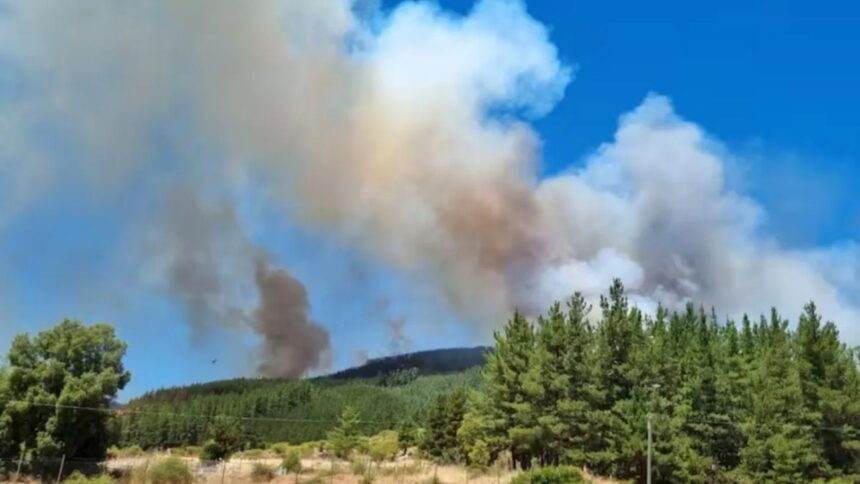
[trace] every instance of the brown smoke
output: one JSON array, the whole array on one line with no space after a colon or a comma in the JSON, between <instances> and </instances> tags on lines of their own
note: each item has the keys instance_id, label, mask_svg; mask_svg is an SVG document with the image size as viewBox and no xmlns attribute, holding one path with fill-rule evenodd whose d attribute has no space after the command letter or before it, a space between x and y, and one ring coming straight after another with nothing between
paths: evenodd
<instances>
[{"instance_id":1,"label":"brown smoke","mask_svg":"<svg viewBox=\"0 0 860 484\"><path fill-rule=\"evenodd\" d=\"M735 313L765 311L771 304L799 311L798 302L812 298L857 339L860 333L850 322L860 319L858 244L807 250L786 249L765 230L763 208L733 189L723 171L734 155L697 125L677 115L668 98L653 95L621 119L615 137L564 173L540 178L540 141L528 122L550 111L562 97L573 72L560 58L546 28L528 15L523 1L479 0L467 15L453 15L431 2L404 2L389 10L355 10L355 1L267 0L240 3L232 0L127 2L26 0L9 2L10 15L0 16L0 53L19 66L32 89L21 97L19 108L0 112L0 126L13 126L11 166L18 168L44 166L45 177L31 174L10 184L29 199L31 177L45 184L62 172L63 155L36 165L30 162L43 145L24 142L30 126L59 124L86 152L80 171L94 171L114 181L142 166L153 173L161 169L147 142L178 99L190 127L178 145L203 145L222 161L197 172L211 173L217 190L231 191L246 176L258 181L301 229L323 234L434 287L463 319L494 327L513 306L530 312L578 290L595 297L619 276L642 304L681 303L691 298ZM253 281L255 255L243 234L232 243L220 225L231 226L218 217L169 228L176 233L191 232L168 244L166 253L178 257L168 271L171 289L188 307L191 321L233 320L229 309L245 299L233 296L235 281Z\"/></svg>"},{"instance_id":2,"label":"brown smoke","mask_svg":"<svg viewBox=\"0 0 860 484\"><path fill-rule=\"evenodd\" d=\"M263 337L263 360L259 367L259 373L265 376L295 379L301 377L307 369L327 367L330 347L328 331L309 319L310 308L306 289L299 281L283 270L272 270L262 262L258 262L256 270L256 282L260 297L259 305L254 314L256 329Z\"/></svg>"},{"instance_id":3,"label":"brown smoke","mask_svg":"<svg viewBox=\"0 0 860 484\"><path fill-rule=\"evenodd\" d=\"M262 353L253 355L259 361L259 373L266 376L296 379L310 370L328 366L329 338L327 330L309 319L309 303L305 287L285 270L270 268L266 251L250 241L230 200L212 202L192 187L183 185L168 192L152 224L151 238L145 245L145 261L159 261L158 269L170 294L180 302L186 311L193 338L199 340L217 328L251 329L261 336ZM257 293L257 308L251 312L244 309L251 303L253 290Z\"/></svg>"}]
</instances>

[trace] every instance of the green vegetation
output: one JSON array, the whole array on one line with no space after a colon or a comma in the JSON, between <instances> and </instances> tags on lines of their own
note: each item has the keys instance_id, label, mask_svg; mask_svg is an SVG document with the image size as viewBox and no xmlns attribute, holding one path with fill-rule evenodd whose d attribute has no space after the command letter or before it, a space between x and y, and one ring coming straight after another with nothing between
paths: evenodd
<instances>
[{"instance_id":1,"label":"green vegetation","mask_svg":"<svg viewBox=\"0 0 860 484\"><path fill-rule=\"evenodd\" d=\"M511 482L511 484L573 484L586 482L579 470L573 467L567 466L562 466L558 467L540 467L517 475Z\"/></svg>"},{"instance_id":2,"label":"green vegetation","mask_svg":"<svg viewBox=\"0 0 860 484\"><path fill-rule=\"evenodd\" d=\"M347 458L354 449L359 446L361 431L359 424L360 417L358 411L353 407L347 404L344 408L339 418L338 425L328 434L328 442L335 455L341 458Z\"/></svg>"},{"instance_id":3,"label":"green vegetation","mask_svg":"<svg viewBox=\"0 0 860 484\"><path fill-rule=\"evenodd\" d=\"M368 452L370 456L374 461L379 462L389 460L393 460L396 456L400 448L399 438L396 431L383 431L378 434L370 438L368 442Z\"/></svg>"},{"instance_id":4,"label":"green vegetation","mask_svg":"<svg viewBox=\"0 0 860 484\"><path fill-rule=\"evenodd\" d=\"M112 327L104 324L86 326L79 322L67 320L31 339L26 333L16 336L7 355L8 373L0 382L0 426L0 456L17 455L20 448L25 447L33 459L55 458L61 455L77 458L104 458L109 444L108 414L104 412L80 412L75 407L108 408L111 401L130 379L130 375L123 367L122 360L127 346L116 337Z\"/></svg>"},{"instance_id":5,"label":"green vegetation","mask_svg":"<svg viewBox=\"0 0 860 484\"><path fill-rule=\"evenodd\" d=\"M201 459L210 461L219 460L226 460L235 452L241 449L248 440L240 419L221 416L216 416L209 426L208 435L209 439L204 444L200 452Z\"/></svg>"},{"instance_id":6,"label":"green vegetation","mask_svg":"<svg viewBox=\"0 0 860 484\"><path fill-rule=\"evenodd\" d=\"M413 446L437 461L464 463L476 470L526 468L516 482L581 482L580 467L598 475L637 480L645 475L648 421L653 429L653 477L656 482L860 482L860 351L842 344L834 324L823 322L813 303L808 304L794 327L774 309L767 318L719 321L715 311L688 305L679 313L659 308L653 317L630 306L619 281L615 282L595 314L580 294L532 321L517 312L495 336L495 348L487 353L485 368L432 376L402 365L409 358L376 361L373 365L391 364L393 373L360 380L322 379L294 382L242 379L154 392L128 404L111 419L108 404L130 379L121 362L126 347L107 325L86 326L69 320L32 338L17 336L8 354L8 365L0 369L0 455L16 455L24 447L31 462L60 455L81 458L132 456L153 448L172 448L177 453L200 454L204 460L226 459L236 452L261 457L265 448L284 458L281 468L294 473L301 471L301 457L324 451L351 460L368 480L370 462L388 460ZM192 480L185 462L174 457L151 466L146 474L154 484L183 484ZM262 481L275 470L254 469Z\"/></svg>"},{"instance_id":7,"label":"green vegetation","mask_svg":"<svg viewBox=\"0 0 860 484\"><path fill-rule=\"evenodd\" d=\"M637 479L645 475L647 420L651 419L654 432L654 478L656 482L710 482L727 480L757 482L807 482L817 479L860 478L860 380L857 351L842 344L833 323L823 323L813 304L807 305L794 332L776 310L755 324L745 317L739 329L733 320L721 324L714 313L688 305L685 311L671 314L661 307L653 318L630 306L619 281L600 302L601 318L592 324L585 300L579 294L570 299L564 312L558 303L533 323L518 313L495 335L496 347L484 370L484 391L474 394L457 435L466 456L480 456L484 444L492 456L508 450L520 467L570 465L585 466L600 475ZM450 446L448 435L431 429L428 449ZM458 417L449 410L447 418Z\"/></svg>"},{"instance_id":8,"label":"green vegetation","mask_svg":"<svg viewBox=\"0 0 860 484\"><path fill-rule=\"evenodd\" d=\"M121 448L114 445L108 448L107 453L107 457L112 458L116 458L135 457L144 454L143 449L136 445L132 445L128 447Z\"/></svg>"},{"instance_id":9,"label":"green vegetation","mask_svg":"<svg viewBox=\"0 0 860 484\"><path fill-rule=\"evenodd\" d=\"M188 466L182 459L175 457L170 457L159 461L152 465L147 473L147 477L152 484L191 484L194 480L192 473Z\"/></svg>"},{"instance_id":10,"label":"green vegetation","mask_svg":"<svg viewBox=\"0 0 860 484\"><path fill-rule=\"evenodd\" d=\"M458 388L479 386L481 379L479 367L464 372L440 375L419 376L410 382L396 385L382 385L379 378L356 380L322 380L293 382L267 379L243 379L158 391L130 402L118 421L119 445L126 446L136 444L146 449L204 444L208 439L210 421L215 414L248 417L243 423L246 435L260 442L287 442L295 444L325 440L335 426L344 407L351 404L361 415L359 426L362 434L369 435L409 424L417 432L416 422L423 422L430 406L437 396ZM258 442L243 442L243 448Z\"/></svg>"},{"instance_id":11,"label":"green vegetation","mask_svg":"<svg viewBox=\"0 0 860 484\"><path fill-rule=\"evenodd\" d=\"M431 456L439 460L447 462L454 462L460 460L461 456L460 451L461 447L457 437L458 431L462 424L466 408L466 393L462 389L458 389L449 394L439 396L434 403L430 410L427 422L427 435L422 444L422 448Z\"/></svg>"},{"instance_id":12,"label":"green vegetation","mask_svg":"<svg viewBox=\"0 0 860 484\"><path fill-rule=\"evenodd\" d=\"M101 475L90 477L88 477L78 471L75 471L62 481L66 484L113 484L115 481L109 476L105 475Z\"/></svg>"},{"instance_id":13,"label":"green vegetation","mask_svg":"<svg viewBox=\"0 0 860 484\"><path fill-rule=\"evenodd\" d=\"M297 474L302 471L302 467L301 456L298 450L294 449L290 449L285 455L281 464L283 470L288 473L292 473Z\"/></svg>"}]
</instances>

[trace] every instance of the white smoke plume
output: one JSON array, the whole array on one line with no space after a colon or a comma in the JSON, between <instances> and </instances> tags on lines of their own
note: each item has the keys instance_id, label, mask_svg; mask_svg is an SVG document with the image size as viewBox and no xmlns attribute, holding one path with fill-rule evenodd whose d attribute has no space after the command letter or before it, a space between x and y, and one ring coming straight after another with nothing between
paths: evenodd
<instances>
[{"instance_id":1,"label":"white smoke plume","mask_svg":"<svg viewBox=\"0 0 860 484\"><path fill-rule=\"evenodd\" d=\"M858 251L850 240L838 248L809 251L784 249L761 229L765 210L727 185L724 167L733 155L698 126L677 116L668 98L650 94L640 106L622 117L616 136L568 173L540 180L539 138L528 122L547 113L561 100L573 70L561 61L545 27L529 16L521 0L479 0L467 16L454 15L429 2L404 2L390 11L358 9L348 0L181 1L125 2L90 0L65 4L38 0L5 3L0 49L38 82L36 115L59 122L89 155L89 170L117 185L136 170L158 169L157 157L150 150L153 127L178 109L191 127L185 143L221 153L222 167L212 168L206 183L234 185L240 176L264 180L270 193L304 228L342 239L379 261L435 283L450 305L468 320L494 327L513 306L532 312L578 289L590 297L605 289L613 277L621 277L641 305L676 304L692 299L731 314L763 311L773 304L790 314L811 298L856 341L858 337Z\"/></svg>"}]
</instances>

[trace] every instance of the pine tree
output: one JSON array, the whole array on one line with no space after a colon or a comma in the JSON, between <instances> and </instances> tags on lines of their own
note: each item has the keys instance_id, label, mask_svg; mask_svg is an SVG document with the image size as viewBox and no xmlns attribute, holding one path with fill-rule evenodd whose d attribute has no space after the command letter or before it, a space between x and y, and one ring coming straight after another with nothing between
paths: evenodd
<instances>
[{"instance_id":1,"label":"pine tree","mask_svg":"<svg viewBox=\"0 0 860 484\"><path fill-rule=\"evenodd\" d=\"M358 439L361 434L360 427L360 416L358 410L349 404L343 407L338 421L338 425L328 433L328 441L335 455L342 458L346 458L358 444Z\"/></svg>"},{"instance_id":2,"label":"pine tree","mask_svg":"<svg viewBox=\"0 0 860 484\"><path fill-rule=\"evenodd\" d=\"M806 411L798 366L793 359L786 321L773 308L769 325L765 320L759 326L762 347L753 376L752 385L752 413L746 425L747 445L742 452L743 470L756 481L779 482L805 482L823 474L824 463L820 456L820 448L815 445L814 435L810 426L810 417Z\"/></svg>"}]
</instances>

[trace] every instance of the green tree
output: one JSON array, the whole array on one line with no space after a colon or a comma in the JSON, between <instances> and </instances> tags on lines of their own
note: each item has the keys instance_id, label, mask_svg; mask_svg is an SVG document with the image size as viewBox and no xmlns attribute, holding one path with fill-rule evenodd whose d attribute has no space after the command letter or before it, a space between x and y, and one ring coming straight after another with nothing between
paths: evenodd
<instances>
[{"instance_id":1,"label":"green tree","mask_svg":"<svg viewBox=\"0 0 860 484\"><path fill-rule=\"evenodd\" d=\"M242 449L246 442L246 432L241 420L232 417L220 416L216 416L209 426L208 431L209 440L205 444L202 451L202 456L204 460L226 460L234 453Z\"/></svg>"},{"instance_id":2,"label":"green tree","mask_svg":"<svg viewBox=\"0 0 860 484\"><path fill-rule=\"evenodd\" d=\"M443 461L457 461L461 459L460 444L458 438L458 432L463 422L466 409L466 395L464 389L457 389L448 394L439 396L430 410L427 423L428 432L421 447L432 456Z\"/></svg>"},{"instance_id":3,"label":"green tree","mask_svg":"<svg viewBox=\"0 0 860 484\"><path fill-rule=\"evenodd\" d=\"M483 374L486 394L483 409L485 416L481 421L484 427L485 441L494 453L503 450L510 450L515 463L525 467L530 466L531 460L528 430L533 423L525 420L531 419L534 414L527 407L530 397L525 384L532 367L532 356L535 345L534 327L522 313L516 312L501 331L494 334L495 342L495 351L487 355L487 359ZM470 419L472 423L476 423L477 419Z\"/></svg>"},{"instance_id":4,"label":"green tree","mask_svg":"<svg viewBox=\"0 0 860 484\"><path fill-rule=\"evenodd\" d=\"M338 424L328 435L328 441L337 457L346 458L358 444L359 438L361 434L360 427L360 416L356 408L350 405L346 405L343 409L339 418Z\"/></svg>"},{"instance_id":5,"label":"green tree","mask_svg":"<svg viewBox=\"0 0 860 484\"><path fill-rule=\"evenodd\" d=\"M66 320L56 326L38 334L33 338L23 333L15 337L7 356L9 365L5 390L0 389L0 397L6 400L0 415L0 452L8 455L23 446L31 450L34 458L55 457L62 454L78 458L104 458L109 441L107 409L117 394L130 380L130 373L125 370L122 361L127 345L117 338L112 327L105 324L86 326L78 321Z\"/></svg>"},{"instance_id":6,"label":"green tree","mask_svg":"<svg viewBox=\"0 0 860 484\"><path fill-rule=\"evenodd\" d=\"M743 470L757 482L807 482L826 473L820 447L816 445L810 424L812 420L804 405L803 392L798 366L792 357L792 350L786 323L773 308L769 325L765 320L759 325L763 349L753 376L752 387L753 394L752 413L745 425L748 442L742 453Z\"/></svg>"}]
</instances>

